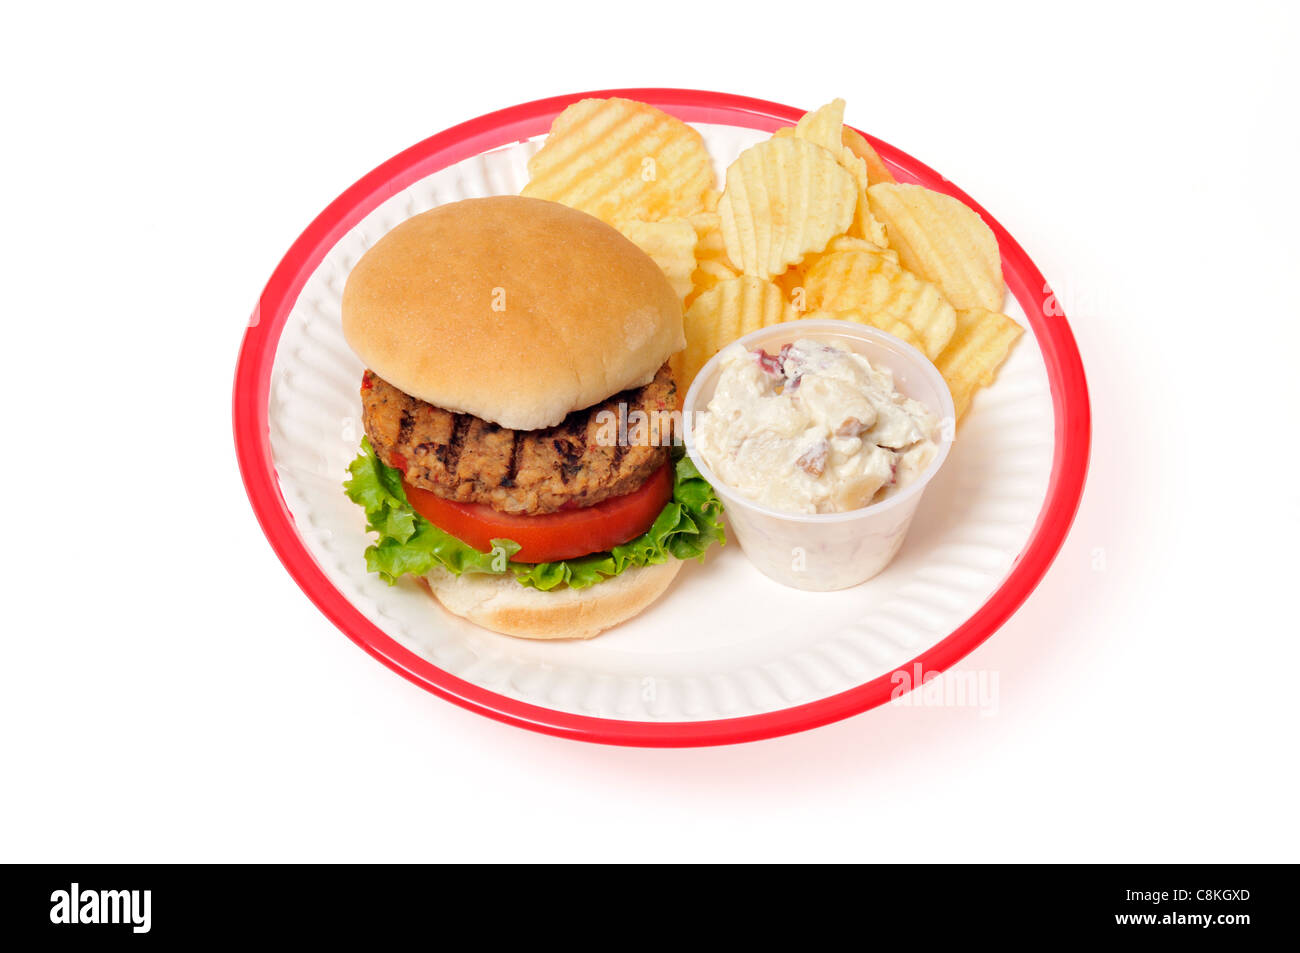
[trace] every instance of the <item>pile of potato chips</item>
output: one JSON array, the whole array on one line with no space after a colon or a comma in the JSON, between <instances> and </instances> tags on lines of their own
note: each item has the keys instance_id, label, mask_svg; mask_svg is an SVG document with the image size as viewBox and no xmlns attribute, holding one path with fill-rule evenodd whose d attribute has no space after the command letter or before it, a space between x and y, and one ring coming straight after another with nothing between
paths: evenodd
<instances>
[{"instance_id":1,"label":"pile of potato chips","mask_svg":"<svg viewBox=\"0 0 1300 953\"><path fill-rule=\"evenodd\" d=\"M976 213L955 198L914 185L898 184L866 139L843 124L844 100L838 99L746 150L728 167L724 191L717 192L711 159L696 129L644 103L613 98L581 100L558 115L542 148L529 161L530 180L521 194L561 202L589 213L617 227L658 263L684 302L687 348L673 359L680 389L685 390L702 365L732 340L768 325L809 317L850 320L881 329L916 347L935 363L949 385L960 418L978 388L989 385L1023 329L1001 312L1005 295L997 239Z\"/></svg>"}]
</instances>

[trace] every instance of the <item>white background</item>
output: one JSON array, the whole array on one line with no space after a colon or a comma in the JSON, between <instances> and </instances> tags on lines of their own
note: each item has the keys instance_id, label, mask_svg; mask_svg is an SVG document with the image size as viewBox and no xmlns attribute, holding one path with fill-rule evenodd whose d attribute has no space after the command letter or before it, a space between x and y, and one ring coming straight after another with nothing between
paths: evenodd
<instances>
[{"instance_id":1,"label":"white background","mask_svg":"<svg viewBox=\"0 0 1300 953\"><path fill-rule=\"evenodd\" d=\"M1285 4L1082 4L1071 14L1040 4L657 4L438 5L218 5L206 17L168 7L7 13L0 68L4 97L2 263L9 418L5 455L4 617L0 668L0 860L79 861L202 860L1297 860L1297 386L1297 19ZM236 470L229 411L233 369L245 321L274 266L300 231L341 190L392 154L462 119L548 94L642 84L738 92L809 108L842 94L850 121L940 169L994 213L1028 250L1065 303L1088 370L1095 418L1091 478L1071 537L1024 609L960 667L998 675L997 711L890 706L801 735L715 750L614 750L511 729L431 697L367 657L317 612L280 566L254 520ZM826 23L801 22L800 11L824 11Z\"/></svg>"}]
</instances>

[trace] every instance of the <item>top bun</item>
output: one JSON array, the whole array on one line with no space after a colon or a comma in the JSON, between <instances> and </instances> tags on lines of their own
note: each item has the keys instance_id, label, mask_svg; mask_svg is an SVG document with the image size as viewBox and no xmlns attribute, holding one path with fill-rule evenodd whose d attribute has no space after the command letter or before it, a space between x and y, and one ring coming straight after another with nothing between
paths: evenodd
<instances>
[{"instance_id":1,"label":"top bun","mask_svg":"<svg viewBox=\"0 0 1300 953\"><path fill-rule=\"evenodd\" d=\"M363 255L350 274L342 298L342 329L349 345L372 371L405 393L447 410L474 415L509 429L532 430L558 425L569 413L592 406L621 391L647 384L671 354L685 346L680 300L655 262L614 228L589 215L554 202L514 196L462 200L416 215L391 230Z\"/></svg>"}]
</instances>

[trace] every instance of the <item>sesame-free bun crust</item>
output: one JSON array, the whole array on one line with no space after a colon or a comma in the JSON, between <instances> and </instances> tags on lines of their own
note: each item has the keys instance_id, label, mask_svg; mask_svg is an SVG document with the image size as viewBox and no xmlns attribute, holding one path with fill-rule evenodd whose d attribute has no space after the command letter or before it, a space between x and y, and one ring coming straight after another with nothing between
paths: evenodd
<instances>
[{"instance_id":1,"label":"sesame-free bun crust","mask_svg":"<svg viewBox=\"0 0 1300 953\"><path fill-rule=\"evenodd\" d=\"M371 370L407 394L448 410L470 414L514 430L533 430L558 425L568 413L591 406L623 390L647 384L670 355L685 346L680 301L654 261L612 227L587 214L553 202L514 195L458 201L412 217L390 231L362 256L347 280L342 299L343 332L348 343Z\"/></svg>"},{"instance_id":2,"label":"sesame-free bun crust","mask_svg":"<svg viewBox=\"0 0 1300 953\"><path fill-rule=\"evenodd\" d=\"M435 570L418 579L448 611L495 632L530 639L588 639L638 614L658 598L668 587L681 567L681 560L671 558L665 563L630 569L587 589L564 588L542 591L521 586L511 575L500 576L467 573L457 576L443 569Z\"/></svg>"}]
</instances>

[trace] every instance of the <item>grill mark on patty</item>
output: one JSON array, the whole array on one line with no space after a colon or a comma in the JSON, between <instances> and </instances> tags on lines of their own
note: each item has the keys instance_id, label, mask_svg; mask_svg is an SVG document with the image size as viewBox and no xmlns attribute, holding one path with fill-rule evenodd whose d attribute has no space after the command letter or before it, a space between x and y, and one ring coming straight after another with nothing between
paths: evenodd
<instances>
[{"instance_id":1,"label":"grill mark on patty","mask_svg":"<svg viewBox=\"0 0 1300 953\"><path fill-rule=\"evenodd\" d=\"M558 457L558 475L563 483L567 485L583 468L584 447L579 438L579 433L585 433L587 413L578 413L572 415L557 427L558 436L551 441Z\"/></svg>"},{"instance_id":2,"label":"grill mark on patty","mask_svg":"<svg viewBox=\"0 0 1300 953\"><path fill-rule=\"evenodd\" d=\"M511 431L512 443L505 477L502 478L500 485L506 488L514 488L519 462L520 451L523 443L517 432Z\"/></svg>"},{"instance_id":3,"label":"grill mark on patty","mask_svg":"<svg viewBox=\"0 0 1300 953\"><path fill-rule=\"evenodd\" d=\"M672 410L676 407L674 381L666 364L648 385L619 393L596 406L573 413L555 427L534 431L513 431L469 415L447 411L407 395L368 370L361 391L365 430L381 459L401 464L406 482L451 500L486 504L504 512L518 514L551 513L563 508L589 506L608 498L632 492L668 459L667 446L632 446L605 442L607 428L598 424L606 410L617 415L622 402L626 414ZM660 436L671 437L667 429Z\"/></svg>"},{"instance_id":4,"label":"grill mark on patty","mask_svg":"<svg viewBox=\"0 0 1300 953\"><path fill-rule=\"evenodd\" d=\"M447 453L442 459L442 465L446 468L448 473L456 473L456 467L460 462L460 456L465 448L465 435L469 432L470 418L468 414L457 414L451 425L451 442L447 446Z\"/></svg>"}]
</instances>

